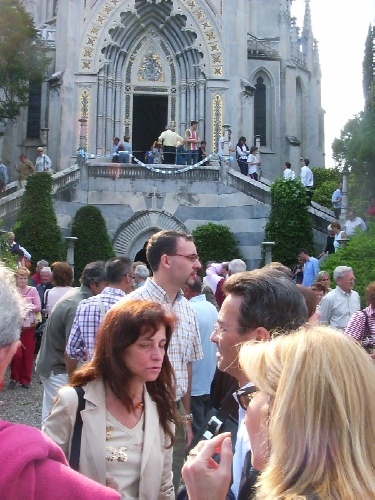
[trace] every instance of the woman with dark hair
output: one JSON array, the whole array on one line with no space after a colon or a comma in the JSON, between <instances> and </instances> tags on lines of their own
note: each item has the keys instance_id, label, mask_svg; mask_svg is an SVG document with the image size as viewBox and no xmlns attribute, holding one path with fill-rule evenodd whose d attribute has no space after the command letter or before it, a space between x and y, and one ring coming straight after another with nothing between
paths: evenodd
<instances>
[{"instance_id":1,"label":"woman with dark hair","mask_svg":"<svg viewBox=\"0 0 375 500\"><path fill-rule=\"evenodd\" d=\"M237 162L240 169L241 174L245 175L246 176L248 175L248 171L247 158L249 154L249 149L246 143L246 138L243 136L241 136L238 141L238 142L236 146L236 150Z\"/></svg>"},{"instance_id":2,"label":"woman with dark hair","mask_svg":"<svg viewBox=\"0 0 375 500\"><path fill-rule=\"evenodd\" d=\"M48 315L52 310L57 301L61 298L68 292L72 290L73 276L73 271L71 266L66 262L56 262L51 265L52 273L52 277L51 281L54 288L45 291L43 301L47 314Z\"/></svg>"},{"instance_id":3,"label":"woman with dark hair","mask_svg":"<svg viewBox=\"0 0 375 500\"><path fill-rule=\"evenodd\" d=\"M113 306L104 318L98 333L96 350L93 359L74 373L71 378L70 385L59 390L57 401L44 426L44 432L58 444L69 459L78 405L77 388L82 387L84 391L85 407L80 413L83 421L79 464L79 471L86 476L119 491L123 498L160 499L174 499L172 476L172 458L174 439L175 405L174 400L174 375L169 359L166 353L174 326L174 317L155 302L133 300Z\"/></svg>"}]
</instances>

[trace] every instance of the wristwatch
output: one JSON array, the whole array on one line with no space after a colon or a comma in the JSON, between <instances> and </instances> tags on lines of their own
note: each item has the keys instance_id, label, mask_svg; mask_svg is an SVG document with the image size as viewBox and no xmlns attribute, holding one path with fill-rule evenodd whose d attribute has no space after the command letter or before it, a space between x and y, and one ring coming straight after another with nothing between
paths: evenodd
<instances>
[{"instance_id":1,"label":"wristwatch","mask_svg":"<svg viewBox=\"0 0 375 500\"><path fill-rule=\"evenodd\" d=\"M193 414L191 413L187 415L186 416L186 421L192 423L194 419L193 418Z\"/></svg>"}]
</instances>

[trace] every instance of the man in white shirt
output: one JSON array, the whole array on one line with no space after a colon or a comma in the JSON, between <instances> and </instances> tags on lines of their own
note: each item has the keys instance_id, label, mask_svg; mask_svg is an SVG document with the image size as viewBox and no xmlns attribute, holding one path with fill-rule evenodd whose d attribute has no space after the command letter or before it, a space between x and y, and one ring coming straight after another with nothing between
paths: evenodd
<instances>
[{"instance_id":1,"label":"man in white shirt","mask_svg":"<svg viewBox=\"0 0 375 500\"><path fill-rule=\"evenodd\" d=\"M284 166L284 170L283 175L284 180L295 180L295 173L291 168L291 163L289 162L285 162Z\"/></svg>"},{"instance_id":2,"label":"man in white shirt","mask_svg":"<svg viewBox=\"0 0 375 500\"><path fill-rule=\"evenodd\" d=\"M229 374L237 380L239 388L248 385L249 381L244 375L238 364L239 345L247 341L269 341L275 331L281 331L285 334L303 325L307 320L307 309L303 296L290 278L286 276L283 272L268 268L264 268L253 271L237 273L226 280L223 286L226 296L219 313L215 330L211 336L211 341L217 344L217 367L221 371ZM234 497L238 498L243 466L250 447L249 437L244 422L246 410L239 406L238 421L238 428L235 451L233 459L233 482L231 490Z\"/></svg>"},{"instance_id":3,"label":"man in white shirt","mask_svg":"<svg viewBox=\"0 0 375 500\"><path fill-rule=\"evenodd\" d=\"M339 266L335 268L333 276L337 286L336 288L325 295L320 303L320 322L341 330L345 329L353 313L360 309L360 299L358 293L352 290L355 282L355 277L351 267L343 266Z\"/></svg>"},{"instance_id":4,"label":"man in white shirt","mask_svg":"<svg viewBox=\"0 0 375 500\"><path fill-rule=\"evenodd\" d=\"M351 237L355 234L355 229L359 227L362 231L366 231L367 230L367 226L365 222L361 218L356 216L354 210L350 210L348 213L348 219L345 224L344 230L347 236L347 237Z\"/></svg>"},{"instance_id":5,"label":"man in white shirt","mask_svg":"<svg viewBox=\"0 0 375 500\"><path fill-rule=\"evenodd\" d=\"M172 165L176 164L176 152L177 144L179 141L183 143L184 139L180 136L167 125L165 129L158 138L158 142L163 145L163 155L164 159L163 163Z\"/></svg>"},{"instance_id":6,"label":"man in white shirt","mask_svg":"<svg viewBox=\"0 0 375 500\"><path fill-rule=\"evenodd\" d=\"M301 161L301 183L305 186L306 190L306 194L308 198L308 203L311 204L311 200L313 195L313 191L314 181L313 174L309 166L310 161L306 158L302 158Z\"/></svg>"}]
</instances>

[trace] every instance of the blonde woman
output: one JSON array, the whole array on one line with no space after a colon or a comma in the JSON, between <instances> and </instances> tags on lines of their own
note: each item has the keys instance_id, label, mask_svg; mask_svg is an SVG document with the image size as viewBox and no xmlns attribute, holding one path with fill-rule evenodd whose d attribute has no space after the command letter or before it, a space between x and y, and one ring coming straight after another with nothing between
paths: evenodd
<instances>
[{"instance_id":1,"label":"blonde woman","mask_svg":"<svg viewBox=\"0 0 375 500\"><path fill-rule=\"evenodd\" d=\"M21 343L13 357L11 364L11 369L10 380L8 384L8 389L14 389L18 383L25 389L29 389L31 381L32 368L34 359L35 339L35 326L39 320L36 315L41 312L41 304L39 294L36 288L28 285L28 281L30 274L29 270L25 267L19 267L15 273L18 292L24 301L30 306L27 314L23 321L20 338Z\"/></svg>"},{"instance_id":2,"label":"blonde woman","mask_svg":"<svg viewBox=\"0 0 375 500\"><path fill-rule=\"evenodd\" d=\"M317 326L313 328L305 327L292 334L279 336L268 342L244 345L241 349L239 358L242 369L258 390L248 404L246 422L252 449L252 466L260 472L256 486L256 499L296 498L317 499L343 499L347 500L375 498L375 401L373 395L375 380L375 366L362 347L349 337L329 327ZM188 459L182 474L189 490L194 491L194 485L204 476L206 490L216 494L215 500L224 499L228 480L223 465L217 466L207 459L213 445L222 449L226 468L231 454L225 435L220 442L199 444L193 452L196 457ZM195 495L193 500L200 500L201 496Z\"/></svg>"}]
</instances>

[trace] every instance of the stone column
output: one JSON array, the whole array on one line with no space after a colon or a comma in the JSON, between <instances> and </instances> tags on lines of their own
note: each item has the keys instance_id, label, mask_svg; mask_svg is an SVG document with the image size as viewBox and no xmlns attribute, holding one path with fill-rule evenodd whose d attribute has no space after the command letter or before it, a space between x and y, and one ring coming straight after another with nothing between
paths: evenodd
<instances>
[{"instance_id":1,"label":"stone column","mask_svg":"<svg viewBox=\"0 0 375 500\"><path fill-rule=\"evenodd\" d=\"M107 80L106 97L107 95L106 104L106 128L104 149L103 154L111 156L111 151L113 131L113 91L114 83L112 78Z\"/></svg>"},{"instance_id":2,"label":"stone column","mask_svg":"<svg viewBox=\"0 0 375 500\"><path fill-rule=\"evenodd\" d=\"M190 81L189 84L189 121L188 119L189 125L192 120L196 120L196 92L195 94L196 86L196 82L194 81Z\"/></svg>"},{"instance_id":3,"label":"stone column","mask_svg":"<svg viewBox=\"0 0 375 500\"><path fill-rule=\"evenodd\" d=\"M103 142L104 136L104 102L105 82L105 78L104 74L99 76L98 93L97 118L97 139L96 154L101 155L103 154L105 150Z\"/></svg>"},{"instance_id":4,"label":"stone column","mask_svg":"<svg viewBox=\"0 0 375 500\"><path fill-rule=\"evenodd\" d=\"M199 106L197 119L198 123L198 131L200 135L201 140L205 139L206 140L204 136L205 134L205 126L204 128L205 122L205 81L204 79L200 79L198 83L199 95Z\"/></svg>"},{"instance_id":5,"label":"stone column","mask_svg":"<svg viewBox=\"0 0 375 500\"><path fill-rule=\"evenodd\" d=\"M187 86L185 81L184 80L180 86L180 100L181 104L180 109L180 132L185 131L187 127Z\"/></svg>"},{"instance_id":6,"label":"stone column","mask_svg":"<svg viewBox=\"0 0 375 500\"><path fill-rule=\"evenodd\" d=\"M121 116L122 88L122 82L120 81L116 81L115 84L115 106L114 127L114 136L119 136L121 140L120 133L121 120Z\"/></svg>"},{"instance_id":7,"label":"stone column","mask_svg":"<svg viewBox=\"0 0 375 500\"><path fill-rule=\"evenodd\" d=\"M347 219L348 209L349 205L348 192L348 181L349 171L347 165L345 165L342 172L343 178L342 182L343 186L342 191L342 207L340 217L340 223L342 227L343 228Z\"/></svg>"},{"instance_id":8,"label":"stone column","mask_svg":"<svg viewBox=\"0 0 375 500\"><path fill-rule=\"evenodd\" d=\"M86 152L86 134L87 120L83 118L78 120L80 124L80 134L79 145L78 150ZM84 181L88 180L88 167L85 157L78 153L77 156L77 163L80 167L80 181Z\"/></svg>"},{"instance_id":9,"label":"stone column","mask_svg":"<svg viewBox=\"0 0 375 500\"><path fill-rule=\"evenodd\" d=\"M40 129L41 139L41 144L46 150L48 146L48 136L49 128L42 128Z\"/></svg>"},{"instance_id":10,"label":"stone column","mask_svg":"<svg viewBox=\"0 0 375 500\"><path fill-rule=\"evenodd\" d=\"M262 242L262 245L264 249L265 253L265 265L270 264L272 261L272 248L274 247L275 243L276 242Z\"/></svg>"},{"instance_id":11,"label":"stone column","mask_svg":"<svg viewBox=\"0 0 375 500\"><path fill-rule=\"evenodd\" d=\"M226 125L223 125L224 132L223 133L224 140L223 149L223 159L221 162L220 175L220 179L225 185L227 182L227 173L230 166L230 162L229 141L229 133L230 125L228 124L224 124Z\"/></svg>"},{"instance_id":12,"label":"stone column","mask_svg":"<svg viewBox=\"0 0 375 500\"><path fill-rule=\"evenodd\" d=\"M74 250L75 242L79 239L76 237L64 237L67 242L67 260L68 264L72 267L73 271L73 278L74 276Z\"/></svg>"}]
</instances>

